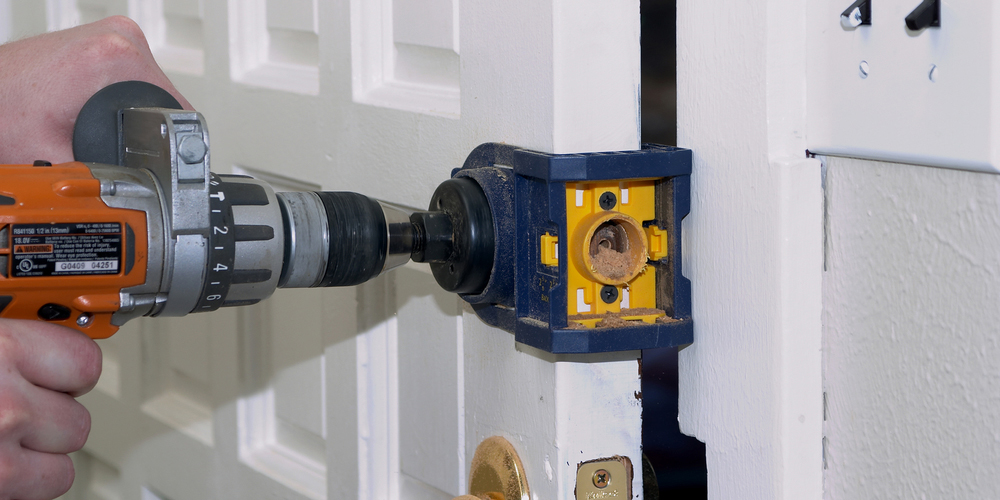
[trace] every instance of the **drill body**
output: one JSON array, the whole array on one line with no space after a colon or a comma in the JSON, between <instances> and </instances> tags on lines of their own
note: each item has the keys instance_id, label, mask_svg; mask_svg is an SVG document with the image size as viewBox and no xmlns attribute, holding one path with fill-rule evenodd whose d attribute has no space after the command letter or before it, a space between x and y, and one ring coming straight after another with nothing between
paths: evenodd
<instances>
[{"instance_id":1,"label":"drill body","mask_svg":"<svg viewBox=\"0 0 1000 500\"><path fill-rule=\"evenodd\" d=\"M74 162L57 165L0 165L0 317L44 320L79 329L94 338L108 337L127 321L140 316L179 316L231 306L249 305L269 297L277 287L343 286L361 283L410 260L416 231L408 213L355 193L321 192L275 193L267 183L247 176L213 174L210 169L210 143L205 119L197 112L162 108L134 108L120 110L120 164Z\"/></svg>"}]
</instances>

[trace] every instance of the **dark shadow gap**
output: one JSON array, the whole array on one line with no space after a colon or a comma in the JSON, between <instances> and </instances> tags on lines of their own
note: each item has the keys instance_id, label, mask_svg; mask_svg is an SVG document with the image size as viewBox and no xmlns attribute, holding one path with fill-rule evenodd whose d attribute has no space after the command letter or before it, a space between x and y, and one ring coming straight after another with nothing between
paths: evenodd
<instances>
[{"instance_id":1,"label":"dark shadow gap","mask_svg":"<svg viewBox=\"0 0 1000 500\"><path fill-rule=\"evenodd\" d=\"M643 450L656 476L655 490L649 479L645 500L699 500L707 498L707 473L704 444L694 438L681 433L678 424L678 395L677 348L643 350L642 371L643 426L642 431ZM677 132L676 115L676 0L641 0L642 37L641 42L641 142L676 145Z\"/></svg>"}]
</instances>

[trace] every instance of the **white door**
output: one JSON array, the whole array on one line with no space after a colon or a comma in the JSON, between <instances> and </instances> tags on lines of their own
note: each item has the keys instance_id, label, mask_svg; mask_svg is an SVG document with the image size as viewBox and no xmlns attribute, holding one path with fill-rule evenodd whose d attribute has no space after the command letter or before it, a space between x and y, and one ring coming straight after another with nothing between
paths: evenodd
<instances>
[{"instance_id":1,"label":"white door","mask_svg":"<svg viewBox=\"0 0 1000 500\"><path fill-rule=\"evenodd\" d=\"M446 499L466 492L469 464L480 441L497 434L511 442L523 461L533 499L573 498L578 463L596 458L627 455L640 471L639 352L583 356L555 356L515 343L512 334L485 326L455 295L440 291L426 267L412 264L358 288L287 290L256 306L182 318L138 320L102 344L106 366L99 386L83 400L94 416L89 444L77 457L78 479L70 497L110 499L291 498ZM555 153L638 148L639 0L511 0L494 2L446 0L64 0L11 1L13 35L66 27L114 14L126 14L141 24L162 67L209 122L214 172L242 171L271 180L280 189L348 190L415 207L425 207L432 192L478 143L494 141ZM641 473L632 491L641 499Z\"/></svg>"}]
</instances>

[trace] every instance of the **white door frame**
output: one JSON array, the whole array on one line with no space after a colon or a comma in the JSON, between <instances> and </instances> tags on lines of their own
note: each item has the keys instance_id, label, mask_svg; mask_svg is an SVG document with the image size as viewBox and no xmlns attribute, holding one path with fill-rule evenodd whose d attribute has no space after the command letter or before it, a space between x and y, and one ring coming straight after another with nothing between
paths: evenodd
<instances>
[{"instance_id":1,"label":"white door frame","mask_svg":"<svg viewBox=\"0 0 1000 500\"><path fill-rule=\"evenodd\" d=\"M823 197L820 161L806 157L805 126L806 3L787 0L719 4L694 0L677 1L678 146L693 149L692 211L684 223L684 274L693 281L694 344L681 351L679 359L679 426L705 443L710 499L818 499L822 497L822 437L821 306Z\"/></svg>"}]
</instances>

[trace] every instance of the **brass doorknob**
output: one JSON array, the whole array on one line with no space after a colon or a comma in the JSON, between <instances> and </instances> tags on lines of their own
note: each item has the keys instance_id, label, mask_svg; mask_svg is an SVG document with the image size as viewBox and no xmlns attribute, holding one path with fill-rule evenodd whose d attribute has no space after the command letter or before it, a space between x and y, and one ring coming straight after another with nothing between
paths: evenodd
<instances>
[{"instance_id":1,"label":"brass doorknob","mask_svg":"<svg viewBox=\"0 0 1000 500\"><path fill-rule=\"evenodd\" d=\"M524 467L512 445L505 439L499 436L494 436L484 440L477 448L471 463L469 481L469 494L457 497L453 500L529 500L529 490L524 474Z\"/></svg>"}]
</instances>

